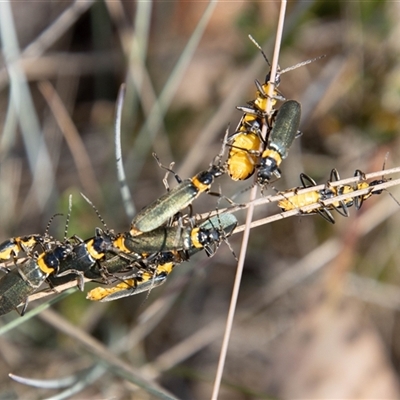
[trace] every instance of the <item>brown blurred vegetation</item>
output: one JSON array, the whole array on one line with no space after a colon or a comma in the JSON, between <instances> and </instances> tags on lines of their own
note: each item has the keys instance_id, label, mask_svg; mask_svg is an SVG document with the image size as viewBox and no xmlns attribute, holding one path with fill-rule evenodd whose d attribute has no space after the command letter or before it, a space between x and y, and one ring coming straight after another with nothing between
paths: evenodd
<instances>
[{"instance_id":1,"label":"brown blurred vegetation","mask_svg":"<svg viewBox=\"0 0 400 400\"><path fill-rule=\"evenodd\" d=\"M51 162L54 183L36 180L28 162L31 149L25 145L18 124L7 139L1 138L0 164L1 238L43 231L53 213L66 212L69 193L73 193L73 207L69 233L89 238L101 221L79 195L80 190L89 196L111 228L126 231L130 221L124 211L116 177L114 153L114 108L120 83L128 83L122 126L122 144L127 177L138 210L165 192L162 182L163 173L150 155L154 150L165 165L175 160L175 169L186 178L206 167L218 152L226 126L236 127L241 115L233 106L243 105L255 95L254 79L263 80L269 68L246 35L251 34L271 56L279 8L278 2L219 2L186 71L177 77L179 84L166 115L152 145L148 131L138 143L137 136L147 119L154 98L163 90L206 6L206 2L154 2L151 7L135 2L95 2L67 26L60 22L62 33L52 45L40 52L26 55L20 64L29 82L30 91ZM242 285L238 313L229 350L220 399L283 398L399 398L398 371L400 365L399 316L400 297L399 248L397 241L398 206L385 191L381 196L373 196L358 213L352 208L349 219L337 215L335 226L318 217L290 218L252 230ZM380 170L388 152L387 168L399 165L400 100L399 31L400 5L396 2L293 2L289 3L280 63L283 68L326 53L326 58L282 76L281 92L302 103L302 138L296 141L282 167L283 177L274 184L278 191L299 185L299 173L305 172L321 183L327 181L331 168L337 168L343 178L352 176L356 168L368 172ZM75 293L54 306L56 312L112 350L124 337L122 359L149 376L157 376L159 384L181 399L209 399L237 262L224 243L215 257L207 260L205 254L197 255L190 263L177 267L166 284L150 293L105 304L90 304L82 293ZM57 392L37 390L9 380L8 373L41 379L65 377L101 361L76 338L64 334L49 322L53 314L46 312L0 337L0 398L41 398ZM11 2L20 49L24 50L74 2L19 3ZM105 375L73 398L153 398L151 394L136 390L128 381L116 376L111 368ZM53 86L79 132L66 139L43 93ZM0 122L5 124L10 97L10 87L3 52L0 67ZM148 39L141 92L132 82L140 73L134 42ZM230 197L249 187L250 182L234 183L224 176L218 184L223 194ZM193 205L196 213L215 209L216 199L205 195ZM182 360L176 354L166 357L172 364L167 367L157 363L161 355L181 343L183 350ZM57 218L51 228L62 239L65 218ZM256 211L257 218L277 212L275 204ZM150 14L148 35L140 36L140 23L145 24L147 7ZM73 154L82 143L90 163ZM238 253L239 234L229 241ZM14 313L1 318L3 325L18 316ZM37 194L48 191L48 196L41 205ZM246 191L235 200L246 201ZM137 162L144 155L144 166ZM400 192L391 191L400 200Z\"/></svg>"}]
</instances>

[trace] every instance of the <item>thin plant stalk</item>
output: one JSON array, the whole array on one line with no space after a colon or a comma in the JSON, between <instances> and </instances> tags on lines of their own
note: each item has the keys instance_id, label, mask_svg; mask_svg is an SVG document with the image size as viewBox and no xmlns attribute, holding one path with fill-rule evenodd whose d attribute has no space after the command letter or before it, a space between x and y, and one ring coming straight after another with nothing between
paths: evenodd
<instances>
[{"instance_id":1,"label":"thin plant stalk","mask_svg":"<svg viewBox=\"0 0 400 400\"><path fill-rule=\"evenodd\" d=\"M219 359L213 390L211 400L217 400L219 392L224 367L235 314L241 281L248 244L254 209L252 202L247 211L246 222L236 273L233 290L230 303L224 336ZM271 69L270 82L267 103L267 115L271 112L272 106L272 98L277 67L284 23L284 19L286 10L286 0L282 0L281 3L280 14L278 23L274 54ZM250 201L255 200L257 193L257 187L255 184L250 193ZM266 135L266 124L264 124L263 129L264 139Z\"/></svg>"}]
</instances>

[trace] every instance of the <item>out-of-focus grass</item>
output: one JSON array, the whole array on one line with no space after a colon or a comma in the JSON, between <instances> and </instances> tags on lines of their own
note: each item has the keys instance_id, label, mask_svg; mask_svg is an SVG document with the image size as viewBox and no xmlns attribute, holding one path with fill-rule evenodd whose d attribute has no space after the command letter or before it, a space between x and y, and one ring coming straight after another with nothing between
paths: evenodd
<instances>
[{"instance_id":1,"label":"out-of-focus grass","mask_svg":"<svg viewBox=\"0 0 400 400\"><path fill-rule=\"evenodd\" d=\"M261 2L218 3L196 50L189 58L188 70L175 77L178 86L159 128L151 132L156 138L154 146L133 147L157 96L163 91L207 4L180 2L150 4L109 2L94 4L80 16L77 3L23 7L13 2L13 16L22 51L65 10L74 10L73 17L58 20L59 39L21 61L19 65L28 80L35 110L50 158L54 183L38 181L28 165L33 149L26 146L8 110L10 95L4 53L0 64L2 124L7 120L7 141L2 137L0 176L0 235L5 239L11 236L43 231L50 216L57 212L67 213L68 195L73 192L73 209L68 233L88 238L101 223L89 205L78 194L86 191L70 148L39 88L39 81L50 81L74 122L95 174L94 185L100 189L90 197L111 229L126 230L130 221L125 217L116 177L113 145L114 106L119 84L128 83L122 128L128 182L138 210L163 193L162 172L150 155L154 149L165 165L172 161L184 179L206 167L220 148L220 142L228 122L233 130L242 114L233 108L255 97L254 79L263 80L269 68L247 37L249 33L259 41L269 56L278 12L278 4ZM368 172L380 169L389 150L388 167L398 165L399 100L398 33L399 5L387 2L317 3L290 3L280 64L283 68L325 53L327 58L282 76L281 92L303 104L302 138L296 141L282 167L283 178L274 184L279 191L299 185L299 172L306 172L323 184L332 168L338 168L342 177L352 176L355 168ZM380 289L386 284L399 286L397 233L398 213L386 218L394 202L385 192L368 200L359 213L352 209L348 220L337 216L334 227L318 217L291 218L253 230L243 281L236 328L227 360L226 386L221 396L243 398L254 392L254 397L288 397L288 377L273 350L276 340L296 329L299 317L318 303L315 286L322 287L325 298L338 291L334 279L339 279L342 297L359 293L346 288L348 271L373 280ZM91 304L78 292L53 307L85 332L122 354L121 358L150 377L160 377L159 384L181 398L204 398L209 396L236 262L224 244L211 261L202 254L176 269L164 287L153 290L148 297L141 295L107 304ZM52 392L43 392L9 381L8 372L40 379L63 377L97 362L78 339L69 337L35 317L1 338L0 377L2 396L13 398L42 398ZM399 362L396 308L377 306L366 307L396 367ZM126 380L116 377L111 369L77 397L145 398L145 392L136 393ZM250 186L249 182L237 184L224 177L219 183L223 194L230 196ZM195 213L215 209L215 199L203 195L194 205ZM50 230L63 238L65 218L57 218ZM42 208L36 200L35 191L52 193ZM320 270L330 261L329 271L337 272L330 281ZM277 211L271 206L257 212L257 218ZM144 157L144 167L139 169L135 153ZM14 313L1 317L4 323L18 316ZM374 222L382 216L382 222L369 232ZM236 236L229 241L238 249ZM315 329L313 338L322 334Z\"/></svg>"}]
</instances>

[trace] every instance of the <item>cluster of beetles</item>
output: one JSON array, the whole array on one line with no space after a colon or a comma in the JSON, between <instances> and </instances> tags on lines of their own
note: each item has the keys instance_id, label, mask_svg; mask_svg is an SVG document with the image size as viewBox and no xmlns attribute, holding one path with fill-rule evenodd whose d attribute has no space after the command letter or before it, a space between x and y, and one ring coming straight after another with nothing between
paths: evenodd
<instances>
[{"instance_id":1,"label":"cluster of beetles","mask_svg":"<svg viewBox=\"0 0 400 400\"><path fill-rule=\"evenodd\" d=\"M193 254L204 250L208 256L214 255L220 244L234 232L238 220L228 210L202 220L183 217L183 210L191 206L192 202L203 193L209 192L215 180L226 173L233 181L243 181L255 175L256 184L263 189L281 176L280 165L287 156L293 141L300 135L299 128L301 113L301 104L294 100L286 100L277 88L283 73L313 61L309 60L278 72L273 86L273 95L268 95L271 83L269 72L263 84L256 80L256 97L243 107L237 107L243 114L235 132L226 135L223 141L223 150L212 162L209 168L188 179L182 180L176 176L178 184L140 211L133 219L129 231L118 233L112 230L96 228L93 237L85 240L75 236L60 241L48 234L48 227L44 234L34 234L10 238L0 244L0 267L4 274L0 280L0 316L17 309L22 316L27 307L29 296L40 290L57 287L73 281L82 291L86 281L95 281L103 285L89 291L86 298L96 301L110 301L150 290L163 283L176 265L188 260ZM367 182L363 173L359 169L354 173L359 179L352 185L330 185L340 178L337 170L333 169L329 180L323 189L299 193L299 189L317 187L316 181L304 173L300 177L303 186L280 192L284 197L277 205L284 211L298 209L314 203L321 203L321 207L307 213L318 213L330 222L334 224L333 209L347 217L349 207L354 205L358 210L364 201L373 194L379 194L383 190L374 190L374 186L383 183L384 179ZM350 194L346 199L322 206L323 201L345 194ZM351 197L351 193L361 189L369 189L366 194ZM267 101L272 103L272 111L267 111ZM264 52L260 49L267 62Z\"/></svg>"}]
</instances>

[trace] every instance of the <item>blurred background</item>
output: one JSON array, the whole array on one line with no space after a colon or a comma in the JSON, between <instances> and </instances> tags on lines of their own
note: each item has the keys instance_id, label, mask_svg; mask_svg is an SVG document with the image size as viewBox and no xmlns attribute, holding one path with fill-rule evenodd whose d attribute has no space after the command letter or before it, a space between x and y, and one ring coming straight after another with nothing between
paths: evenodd
<instances>
[{"instance_id":1,"label":"blurred background","mask_svg":"<svg viewBox=\"0 0 400 400\"><path fill-rule=\"evenodd\" d=\"M235 107L255 98L255 78L262 82L270 69L247 35L251 34L271 58L280 3L244 1L215 3L174 1L131 2L107 1L7 3L0 4L0 29L2 48L0 63L0 125L0 234L2 238L43 232L51 215L68 212L68 196L73 193L73 208L68 232L87 239L102 222L78 193L83 192L96 205L109 227L121 232L128 229L132 216L126 213L120 193L114 155L115 104L120 84L127 83L122 124L122 151L127 180L137 211L165 192L162 180L165 174L150 155L154 150L165 165L175 162L174 168L184 179L207 167L218 152L227 125L233 132L242 114ZM298 398L399 398L398 372L400 365L400 286L398 233L399 205L385 192L368 200L360 211L351 208L349 219L336 214L335 226L316 216L290 218L252 229L234 327L219 399ZM206 399L211 394L237 261L225 243L211 260L201 253L176 269L163 286L145 294L108 303L91 303L78 291L0 337L0 399L45 398L65 390L39 390L11 381L7 373L38 379L59 379L73 375L89 381L70 398L156 399L150 389L137 389L133 376L145 377L181 399ZM282 69L325 53L326 58L283 75L280 89L286 98L302 103L302 137L295 142L282 166L282 177L266 195L300 185L299 174L304 171L320 183L326 182L333 167L344 177L351 177L357 168L368 173L382 169L387 152L386 169L399 165L400 53L400 4L392 1L346 2L293 1L289 2L280 59ZM245 203L251 181L237 183L223 176L213 189ZM214 210L218 200L205 194L193 204L195 213ZM55 218L49 233L63 239L66 216ZM277 213L276 203L256 209L256 219ZM14 312L0 318L3 327L20 317ZM234 235L229 242L238 254L242 235ZM114 353L127 368L119 367L110 354ZM105 348L97 348L92 338L104 344ZM400 200L400 192L390 189L393 196Z\"/></svg>"}]
</instances>

